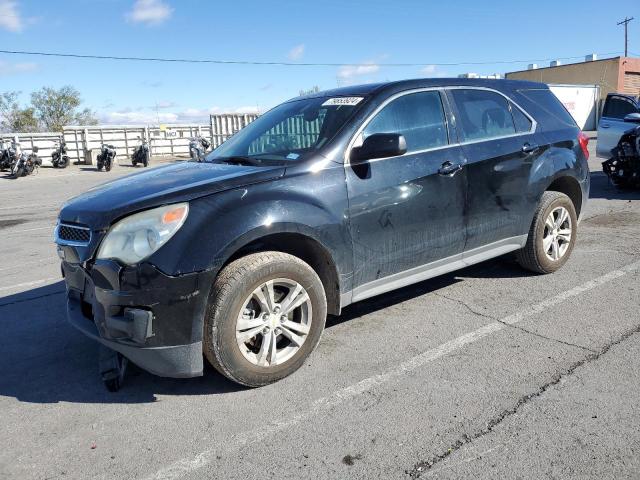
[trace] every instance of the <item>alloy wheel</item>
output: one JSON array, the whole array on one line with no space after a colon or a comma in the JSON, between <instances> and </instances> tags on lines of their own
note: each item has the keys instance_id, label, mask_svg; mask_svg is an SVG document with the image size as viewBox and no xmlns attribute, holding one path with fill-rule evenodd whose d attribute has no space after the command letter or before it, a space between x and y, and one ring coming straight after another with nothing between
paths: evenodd
<instances>
[{"instance_id":1,"label":"alloy wheel","mask_svg":"<svg viewBox=\"0 0 640 480\"><path fill-rule=\"evenodd\" d=\"M544 251L547 257L554 261L560 260L566 253L571 243L572 235L572 224L571 217L567 209L563 207L557 207L550 212L545 222L544 231L542 242Z\"/></svg>"},{"instance_id":2,"label":"alloy wheel","mask_svg":"<svg viewBox=\"0 0 640 480\"><path fill-rule=\"evenodd\" d=\"M262 367L271 367L282 364L294 356L307 340L312 320L312 307L310 297L302 285L290 279L278 278L263 283L250 294L243 303L236 324L236 340L242 354L252 364Z\"/></svg>"}]
</instances>

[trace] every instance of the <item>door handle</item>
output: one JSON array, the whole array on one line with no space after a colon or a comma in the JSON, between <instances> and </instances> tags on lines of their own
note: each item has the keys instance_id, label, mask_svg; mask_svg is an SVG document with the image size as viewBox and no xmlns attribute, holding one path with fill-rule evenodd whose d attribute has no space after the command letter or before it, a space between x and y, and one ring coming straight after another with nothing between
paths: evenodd
<instances>
[{"instance_id":1,"label":"door handle","mask_svg":"<svg viewBox=\"0 0 640 480\"><path fill-rule=\"evenodd\" d=\"M536 151L540 148L539 146L535 144L525 143L522 147L522 152L526 154L530 154L535 152Z\"/></svg>"},{"instance_id":2,"label":"door handle","mask_svg":"<svg viewBox=\"0 0 640 480\"><path fill-rule=\"evenodd\" d=\"M603 128L610 128L610 125L608 124L601 124L600 127Z\"/></svg>"},{"instance_id":3,"label":"door handle","mask_svg":"<svg viewBox=\"0 0 640 480\"><path fill-rule=\"evenodd\" d=\"M445 161L438 170L438 174L445 176L449 176L451 177L455 175L459 171L463 168L463 164L454 164L449 161Z\"/></svg>"}]
</instances>

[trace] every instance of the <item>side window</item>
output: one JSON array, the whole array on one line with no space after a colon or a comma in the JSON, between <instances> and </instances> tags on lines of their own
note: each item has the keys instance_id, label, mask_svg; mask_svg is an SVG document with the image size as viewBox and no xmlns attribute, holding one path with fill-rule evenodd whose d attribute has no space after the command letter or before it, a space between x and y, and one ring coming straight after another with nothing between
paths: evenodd
<instances>
[{"instance_id":1,"label":"side window","mask_svg":"<svg viewBox=\"0 0 640 480\"><path fill-rule=\"evenodd\" d=\"M629 100L619 97L609 97L606 101L602 117L619 119L623 119L627 114L634 113L638 111L634 104Z\"/></svg>"},{"instance_id":2,"label":"side window","mask_svg":"<svg viewBox=\"0 0 640 480\"><path fill-rule=\"evenodd\" d=\"M451 94L458 109L457 124L462 141L470 141L488 139L516 133L514 122L507 100L501 95L491 91L470 89L452 89Z\"/></svg>"},{"instance_id":3,"label":"side window","mask_svg":"<svg viewBox=\"0 0 640 480\"><path fill-rule=\"evenodd\" d=\"M448 139L443 108L439 92L435 91L428 91L404 95L392 101L381 110L366 127L363 132L363 140L370 135L378 133L398 133L404 135L407 145L407 153L442 146L448 144Z\"/></svg>"},{"instance_id":4,"label":"side window","mask_svg":"<svg viewBox=\"0 0 640 480\"><path fill-rule=\"evenodd\" d=\"M516 106L510 103L510 107L513 117L515 125L516 132L521 133L530 131L532 127L532 121Z\"/></svg>"}]
</instances>

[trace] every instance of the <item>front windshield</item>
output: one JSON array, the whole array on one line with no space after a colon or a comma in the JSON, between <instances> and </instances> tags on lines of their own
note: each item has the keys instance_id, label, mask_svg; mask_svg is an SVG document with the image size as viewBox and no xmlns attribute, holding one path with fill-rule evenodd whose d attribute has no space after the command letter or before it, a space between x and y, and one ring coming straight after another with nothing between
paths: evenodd
<instances>
[{"instance_id":1,"label":"front windshield","mask_svg":"<svg viewBox=\"0 0 640 480\"><path fill-rule=\"evenodd\" d=\"M320 97L293 101L281 104L258 118L207 155L206 161L211 162L239 161L245 159L255 164L279 164L303 160L328 143L363 103L363 97Z\"/></svg>"}]
</instances>

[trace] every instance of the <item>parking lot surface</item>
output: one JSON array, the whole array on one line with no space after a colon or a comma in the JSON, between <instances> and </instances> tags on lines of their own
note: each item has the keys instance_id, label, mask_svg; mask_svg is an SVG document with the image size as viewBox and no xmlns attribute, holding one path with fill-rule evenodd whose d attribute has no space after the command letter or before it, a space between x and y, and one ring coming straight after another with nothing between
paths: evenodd
<instances>
[{"instance_id":1,"label":"parking lot surface","mask_svg":"<svg viewBox=\"0 0 640 480\"><path fill-rule=\"evenodd\" d=\"M577 245L568 263L554 275L540 276L525 272L508 256L352 305L339 317L331 317L320 344L303 369L279 383L258 389L239 388L208 367L203 378L180 380L158 378L132 366L121 391L108 394L98 376L97 345L66 323L63 285L51 233L62 202L108 179L130 173L133 169L123 165L106 174L80 165L60 171L42 168L38 175L11 181L0 176L0 324L0 478L138 478L142 479L213 478L577 478L640 478L640 192L622 192L607 183L591 144L592 196L580 225Z\"/></svg>"}]
</instances>

